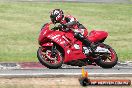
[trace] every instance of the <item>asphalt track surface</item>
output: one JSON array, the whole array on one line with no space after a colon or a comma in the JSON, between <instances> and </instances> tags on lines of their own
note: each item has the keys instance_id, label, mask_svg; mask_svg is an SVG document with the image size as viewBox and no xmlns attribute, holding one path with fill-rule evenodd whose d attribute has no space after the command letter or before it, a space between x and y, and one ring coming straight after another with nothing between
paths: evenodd
<instances>
[{"instance_id":1,"label":"asphalt track surface","mask_svg":"<svg viewBox=\"0 0 132 88\"><path fill-rule=\"evenodd\" d=\"M81 69L83 68L79 67L66 65L61 66L63 67L59 69L49 69L36 62L32 62L30 63L0 63L0 77L59 77L80 76L81 74ZM83 67L85 68L85 71L88 71L89 75L89 76L93 77L91 76L101 77L105 77L103 76L110 77L132 77L132 62L128 62L124 63L119 63L114 67L110 69L104 69L100 67L91 65Z\"/></svg>"}]
</instances>

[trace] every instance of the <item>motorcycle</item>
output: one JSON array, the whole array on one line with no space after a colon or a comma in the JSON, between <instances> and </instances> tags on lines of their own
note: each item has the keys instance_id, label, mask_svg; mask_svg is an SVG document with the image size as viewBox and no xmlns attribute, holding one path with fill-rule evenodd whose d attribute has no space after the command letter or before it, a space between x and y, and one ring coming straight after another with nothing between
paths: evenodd
<instances>
[{"instance_id":1,"label":"motorcycle","mask_svg":"<svg viewBox=\"0 0 132 88\"><path fill-rule=\"evenodd\" d=\"M71 29L71 30L67 32L62 30L62 28L58 28L56 29L55 27L50 29L50 27L51 23L46 23L42 28L39 35L38 42L40 46L38 49L37 54L38 59L40 63L48 68L53 69L61 68L62 64L66 64L74 66L80 66L78 67L90 65L94 63L103 68L110 68L114 67L117 63L118 59L117 55L115 51L112 47L108 45L103 43L107 37L108 35L108 33L104 31L102 31L92 30L88 36L88 38L96 47L95 49L91 49L91 48L84 45L81 41L74 37L74 33L75 31Z\"/></svg>"}]
</instances>

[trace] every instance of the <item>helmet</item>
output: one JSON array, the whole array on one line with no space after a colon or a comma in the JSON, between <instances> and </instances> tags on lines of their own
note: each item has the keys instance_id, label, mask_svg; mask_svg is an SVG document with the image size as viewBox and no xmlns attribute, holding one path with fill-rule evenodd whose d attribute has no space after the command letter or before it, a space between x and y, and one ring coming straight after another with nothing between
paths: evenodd
<instances>
[{"instance_id":1,"label":"helmet","mask_svg":"<svg viewBox=\"0 0 132 88\"><path fill-rule=\"evenodd\" d=\"M51 13L50 18L51 20L54 24L59 23L60 23L64 16L64 14L62 10L58 9L54 9Z\"/></svg>"}]
</instances>

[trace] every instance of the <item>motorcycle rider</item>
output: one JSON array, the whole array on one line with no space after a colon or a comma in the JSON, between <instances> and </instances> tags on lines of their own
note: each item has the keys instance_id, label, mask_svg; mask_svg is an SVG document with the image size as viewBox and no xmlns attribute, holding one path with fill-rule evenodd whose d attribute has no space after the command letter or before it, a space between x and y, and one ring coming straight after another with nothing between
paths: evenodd
<instances>
[{"instance_id":1,"label":"motorcycle rider","mask_svg":"<svg viewBox=\"0 0 132 88\"><path fill-rule=\"evenodd\" d=\"M64 12L60 9L55 9L51 12L50 17L50 18L53 24L60 23L59 27L63 28L64 30L62 31L69 31L71 27L72 28L76 30L78 30L78 32L74 32L74 36L78 39L85 45L89 48L90 46L92 49L92 45L93 45L87 38L88 32L86 28L80 23L79 22L76 18L70 15L64 16Z\"/></svg>"}]
</instances>

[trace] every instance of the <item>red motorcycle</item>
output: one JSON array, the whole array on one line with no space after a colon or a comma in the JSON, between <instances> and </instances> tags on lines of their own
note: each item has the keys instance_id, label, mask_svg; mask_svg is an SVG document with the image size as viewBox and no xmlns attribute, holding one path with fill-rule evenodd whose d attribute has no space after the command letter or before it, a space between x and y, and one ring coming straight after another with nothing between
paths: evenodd
<instances>
[{"instance_id":1,"label":"red motorcycle","mask_svg":"<svg viewBox=\"0 0 132 88\"><path fill-rule=\"evenodd\" d=\"M103 31L94 31L96 30L91 31L88 37L88 39L97 47L94 49L89 48L91 47L86 47L81 41L74 37L73 31L76 32L73 30L71 28L71 30L67 32L60 29L56 30L53 28L50 29L50 23L47 23L42 27L38 40L40 46L37 52L37 57L41 64L51 69L56 69L61 67L63 63L66 64L74 66L86 66L95 63L99 66L103 68L110 68L114 67L117 63L118 59L117 55L113 48L108 45L107 45L103 43L106 38L107 38L108 34L107 32Z\"/></svg>"}]
</instances>

